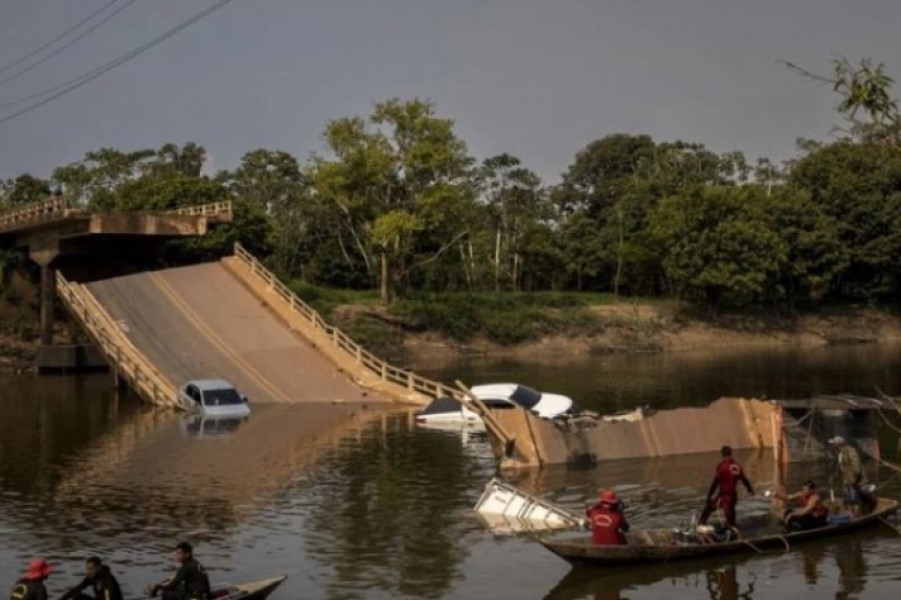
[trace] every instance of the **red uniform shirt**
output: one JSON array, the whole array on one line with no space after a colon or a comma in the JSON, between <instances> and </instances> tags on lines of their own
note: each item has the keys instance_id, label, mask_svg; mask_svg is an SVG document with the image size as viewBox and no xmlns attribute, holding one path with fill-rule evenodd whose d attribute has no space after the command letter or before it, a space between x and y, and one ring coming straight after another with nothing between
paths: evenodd
<instances>
[{"instance_id":1,"label":"red uniform shirt","mask_svg":"<svg viewBox=\"0 0 901 600\"><path fill-rule=\"evenodd\" d=\"M628 530L629 527L623 514L602 503L589 508L586 513L591 523L593 542L599 545L621 545L626 543L624 532Z\"/></svg>"},{"instance_id":2,"label":"red uniform shirt","mask_svg":"<svg viewBox=\"0 0 901 600\"><path fill-rule=\"evenodd\" d=\"M749 491L749 493L753 493L749 482L743 472L742 468L731 456L727 456L717 465L713 482L712 481L708 497L712 496L714 490L718 488L719 496L735 496L738 482L741 481Z\"/></svg>"}]
</instances>

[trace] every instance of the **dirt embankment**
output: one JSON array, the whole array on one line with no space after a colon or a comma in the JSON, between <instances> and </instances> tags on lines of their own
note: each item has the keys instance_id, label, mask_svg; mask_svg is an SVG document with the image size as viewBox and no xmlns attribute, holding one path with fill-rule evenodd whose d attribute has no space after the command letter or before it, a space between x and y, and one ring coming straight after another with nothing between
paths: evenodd
<instances>
[{"instance_id":1,"label":"dirt embankment","mask_svg":"<svg viewBox=\"0 0 901 600\"><path fill-rule=\"evenodd\" d=\"M694 314L682 307L672 305L624 304L598 306L591 309L605 323L600 332L553 335L511 346L501 346L483 338L460 343L431 332L407 334L403 337L405 350L412 355L427 353L437 358L465 355L489 355L493 357L527 358L531 360L566 359L576 356L625 352L661 352L706 349L744 349L789 346L807 347L840 344L881 343L901 340L901 317L886 311L872 308L844 308L788 317L768 315L733 315L714 317Z\"/></svg>"}]
</instances>

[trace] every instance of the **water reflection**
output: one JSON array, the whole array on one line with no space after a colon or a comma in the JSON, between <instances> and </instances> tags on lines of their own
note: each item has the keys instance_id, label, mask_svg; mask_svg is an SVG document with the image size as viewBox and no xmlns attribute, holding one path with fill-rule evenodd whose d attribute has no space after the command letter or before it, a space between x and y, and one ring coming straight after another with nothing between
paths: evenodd
<instances>
[{"instance_id":1,"label":"water reflection","mask_svg":"<svg viewBox=\"0 0 901 600\"><path fill-rule=\"evenodd\" d=\"M476 501L472 482L482 480L486 460L493 460L484 452L473 454L467 452L458 435L410 428L409 420L391 418L386 422L380 435L363 437L358 444L343 446L325 459L317 483L319 501L312 509L306 547L309 554L335 571L336 576L329 588L329 597L367 597L367 590L379 590L393 595L423 598L440 598L463 576L460 566L470 552L465 537L474 530L472 518L462 518Z\"/></svg>"},{"instance_id":2,"label":"water reflection","mask_svg":"<svg viewBox=\"0 0 901 600\"><path fill-rule=\"evenodd\" d=\"M221 417L207 416L199 414L190 414L181 416L180 423L180 429L185 436L197 439L212 439L224 437L235 432L239 427L249 419L249 417Z\"/></svg>"},{"instance_id":3,"label":"water reflection","mask_svg":"<svg viewBox=\"0 0 901 600\"><path fill-rule=\"evenodd\" d=\"M209 436L201 423L196 438L184 435L190 423L168 412L153 411L110 389L108 378L84 380L26 378L0 384L0 409L16 418L0 420L0 571L10 579L34 553L44 554L59 564L59 573L51 579L51 593L79 577L85 554L100 554L116 568L129 596L170 568L170 547L177 538L189 537L215 580L245 581L279 573L291 575L276 598L335 598L616 597L630 598L752 597L831 595L840 588L849 596L894 591L901 566L901 548L891 532L850 538L779 556L741 557L723 562L678 564L608 573L589 570L567 574L569 565L526 538L493 536L483 528L471 509L496 468L486 438L417 429L409 412L393 413L347 406L315 413L296 406L258 405L251 417L226 434ZM604 463L590 471L561 468L516 474L514 483L580 510L594 498L598 488L613 485L627 500L630 519L636 526L681 525L699 505L719 457L714 454ZM790 487L808 477L821 477L813 464L781 474L769 452L736 453L759 492L783 480ZM769 507L762 497L741 500L739 518Z\"/></svg>"},{"instance_id":4,"label":"water reflection","mask_svg":"<svg viewBox=\"0 0 901 600\"><path fill-rule=\"evenodd\" d=\"M540 389L569 395L581 406L601 411L630 409L650 403L655 408L704 405L722 396L736 396L766 398L804 398L815 394L847 393L873 395L875 386L890 394L901 394L901 371L894 367L901 362L901 344L885 343L850 346L786 347L747 349L720 349L668 352L655 354L615 354L607 356L556 356L547 361L536 360L524 361L484 358L463 358L440 362L430 361L427 355L420 356L411 366L423 375L444 381L460 379L473 385L501 381L517 381Z\"/></svg>"}]
</instances>

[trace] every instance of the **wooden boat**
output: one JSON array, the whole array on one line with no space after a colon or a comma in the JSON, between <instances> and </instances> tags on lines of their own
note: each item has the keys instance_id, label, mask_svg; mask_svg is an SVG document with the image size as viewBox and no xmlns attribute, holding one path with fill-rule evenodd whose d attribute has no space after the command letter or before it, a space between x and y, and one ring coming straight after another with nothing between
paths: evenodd
<instances>
[{"instance_id":1,"label":"wooden boat","mask_svg":"<svg viewBox=\"0 0 901 600\"><path fill-rule=\"evenodd\" d=\"M831 536L882 523L884 519L897 511L898 501L879 497L876 507L871 513L853 520L831 524L824 527L787 533L762 532L758 535L732 541L704 543L685 541L684 533L676 529L649 529L627 534L627 544L618 546L595 545L589 536L561 539L553 538L537 540L546 548L571 563L601 566L612 566L641 563L651 563L743 552L756 552L773 547L789 549L795 544L807 540Z\"/></svg>"},{"instance_id":2,"label":"wooden boat","mask_svg":"<svg viewBox=\"0 0 901 600\"><path fill-rule=\"evenodd\" d=\"M228 584L213 590L212 597L215 600L262 600L268 597L281 583L287 579L286 575L245 583L232 585Z\"/></svg>"}]
</instances>

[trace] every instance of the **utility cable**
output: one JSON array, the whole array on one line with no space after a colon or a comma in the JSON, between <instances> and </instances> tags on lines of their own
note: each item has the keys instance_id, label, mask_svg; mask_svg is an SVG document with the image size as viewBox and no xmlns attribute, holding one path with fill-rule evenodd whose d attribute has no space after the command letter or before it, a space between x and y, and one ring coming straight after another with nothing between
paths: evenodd
<instances>
[{"instance_id":1,"label":"utility cable","mask_svg":"<svg viewBox=\"0 0 901 600\"><path fill-rule=\"evenodd\" d=\"M79 41L110 20L136 2L138 0L128 0L125 4L119 7L114 11L81 33L42 58L32 63L4 78L0 79L0 86L19 77L46 62L66 49Z\"/></svg>"},{"instance_id":2,"label":"utility cable","mask_svg":"<svg viewBox=\"0 0 901 600\"><path fill-rule=\"evenodd\" d=\"M0 73L3 73L14 67L51 46L82 26L117 2L119 0L111 0L89 15L77 23L71 26L59 34L49 41L8 64L0 68Z\"/></svg>"},{"instance_id":3,"label":"utility cable","mask_svg":"<svg viewBox=\"0 0 901 600\"><path fill-rule=\"evenodd\" d=\"M80 87L135 58L192 25L227 5L231 0L218 0L214 4L175 26L164 33L137 47L124 55L80 76L53 88L40 92L34 96L44 95L52 90L62 88L61 90L46 98L0 119L0 125L26 114Z\"/></svg>"}]
</instances>

